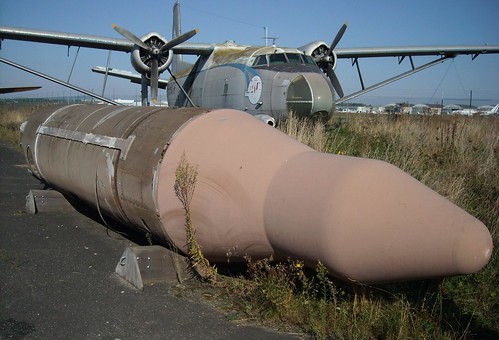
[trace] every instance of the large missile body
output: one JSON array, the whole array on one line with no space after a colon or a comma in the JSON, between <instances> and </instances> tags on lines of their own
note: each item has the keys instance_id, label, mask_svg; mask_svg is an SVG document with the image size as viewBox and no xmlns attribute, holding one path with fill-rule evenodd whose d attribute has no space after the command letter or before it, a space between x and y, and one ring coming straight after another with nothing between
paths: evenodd
<instances>
[{"instance_id":1,"label":"large missile body","mask_svg":"<svg viewBox=\"0 0 499 340\"><path fill-rule=\"evenodd\" d=\"M478 220L394 166L375 160L319 153L245 113L228 109L208 111L200 108L117 107L93 105L73 105L64 107L40 109L22 128L22 144L31 172L54 188L78 198L102 213L135 228L146 231L186 252L186 242L184 210L174 191L175 173L182 155L198 170L197 182L190 209L192 220L197 230L196 238L209 261L239 261L245 254L257 259L272 255L276 259L292 258L302 260L311 267L320 261L338 278L366 283L374 283L420 279L472 273L486 265L492 253L492 238L486 227Z\"/></svg>"}]
</instances>

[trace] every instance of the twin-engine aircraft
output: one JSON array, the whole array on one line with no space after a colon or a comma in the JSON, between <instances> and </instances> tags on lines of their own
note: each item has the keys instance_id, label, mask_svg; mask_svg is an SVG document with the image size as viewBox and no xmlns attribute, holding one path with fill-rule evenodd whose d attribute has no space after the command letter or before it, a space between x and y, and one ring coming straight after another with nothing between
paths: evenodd
<instances>
[{"instance_id":1,"label":"twin-engine aircraft","mask_svg":"<svg viewBox=\"0 0 499 340\"><path fill-rule=\"evenodd\" d=\"M11 39L119 51L130 53L132 66L139 74L109 68L95 67L92 71L125 78L142 85L142 104L148 105L148 87L151 87L151 97L153 104L157 99L158 88L166 88L169 106L200 106L210 108L232 108L245 111L261 119L270 125L275 125L275 119L291 111L301 116L330 115L335 103L340 103L462 54L472 55L473 59L483 53L499 53L499 46L438 46L359 48L336 48L347 27L347 23L342 26L330 45L318 40L297 48L238 45L231 41L220 44L190 43L186 41L197 33L197 29L180 35L180 20L179 1L173 6L173 38L169 41L157 32L150 32L140 38L123 28L113 24L114 29L126 39L122 39L9 27L0 27L0 39ZM358 60L362 58L385 57L399 57L399 64L406 57L410 60L411 68L407 71L376 84L365 87ZM361 86L361 91L345 95L335 73L336 63L339 58L349 58L357 68ZM437 56L434 60L418 67L414 67L413 56ZM181 55L198 55L195 65L188 65L181 60ZM168 70L171 76L168 81L160 80L160 74Z\"/></svg>"}]
</instances>

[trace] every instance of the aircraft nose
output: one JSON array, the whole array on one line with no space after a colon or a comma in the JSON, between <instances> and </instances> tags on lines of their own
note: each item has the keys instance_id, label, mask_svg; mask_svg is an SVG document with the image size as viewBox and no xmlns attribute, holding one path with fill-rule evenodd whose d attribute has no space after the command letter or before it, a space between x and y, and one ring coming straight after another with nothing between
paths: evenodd
<instances>
[{"instance_id":1,"label":"aircraft nose","mask_svg":"<svg viewBox=\"0 0 499 340\"><path fill-rule=\"evenodd\" d=\"M333 101L332 90L325 78L325 77L318 73L309 73L300 75L294 78L289 85L286 99L288 110L293 112L300 116L320 114L329 114L333 108Z\"/></svg>"}]
</instances>

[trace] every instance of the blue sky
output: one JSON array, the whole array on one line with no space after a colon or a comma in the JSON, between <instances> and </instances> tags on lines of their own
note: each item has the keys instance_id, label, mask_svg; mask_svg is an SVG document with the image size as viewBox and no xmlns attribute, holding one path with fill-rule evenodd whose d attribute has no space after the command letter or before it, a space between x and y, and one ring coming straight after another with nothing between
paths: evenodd
<instances>
[{"instance_id":1,"label":"blue sky","mask_svg":"<svg viewBox=\"0 0 499 340\"><path fill-rule=\"evenodd\" d=\"M263 45L264 26L268 26L269 36L278 37L277 46L297 47L315 40L324 40L329 44L342 24L347 20L348 28L338 47L402 46L423 45L499 45L499 0L420 0L416 1L390 0L333 1L329 0L287 1L258 0L248 1L220 0L215 1L183 0L181 4L182 28L184 32L199 27L199 33L190 41L197 42L223 42L230 39L242 44ZM122 0L108 1L28 0L16 1L0 0L0 25L116 37L120 36L110 27L114 22L140 36L150 31L157 31L167 38L171 36L173 0ZM461 56L353 100L377 105L396 101L423 102L466 102L472 89L475 105L494 104L499 103L499 55L480 55L472 62L470 56ZM2 42L0 56L64 80L68 79L77 49L73 47L68 51L68 47L6 40ZM72 83L98 93L102 90L103 76L90 72L91 67L106 64L108 52L81 48L71 78ZM41 85L42 89L32 92L33 96L72 95L68 89L0 63L0 86ZM364 82L368 85L407 70L410 64L406 60L400 66L396 58L361 60ZM336 71L346 94L361 89L356 70L347 59L339 62ZM139 95L139 86L122 79L108 79L105 96L116 98ZM112 52L111 67L133 71L127 53ZM414 58L416 66L428 62L428 58Z\"/></svg>"}]
</instances>

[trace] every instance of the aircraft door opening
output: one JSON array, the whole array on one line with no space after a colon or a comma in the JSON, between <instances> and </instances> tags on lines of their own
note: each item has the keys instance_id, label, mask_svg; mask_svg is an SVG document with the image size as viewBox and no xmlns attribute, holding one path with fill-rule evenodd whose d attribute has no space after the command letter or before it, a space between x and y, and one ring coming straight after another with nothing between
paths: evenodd
<instances>
[{"instance_id":1,"label":"aircraft door opening","mask_svg":"<svg viewBox=\"0 0 499 340\"><path fill-rule=\"evenodd\" d=\"M310 114L312 107L313 103L312 92L310 87L306 79L302 74L293 79L289 85L286 100L288 110L293 112L301 116L302 115Z\"/></svg>"}]
</instances>

